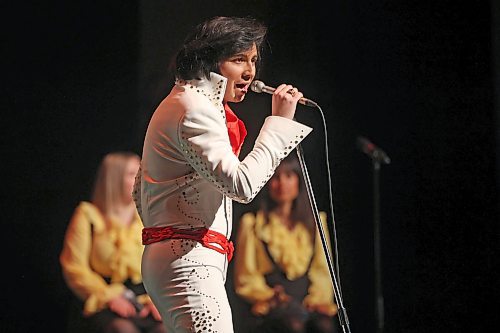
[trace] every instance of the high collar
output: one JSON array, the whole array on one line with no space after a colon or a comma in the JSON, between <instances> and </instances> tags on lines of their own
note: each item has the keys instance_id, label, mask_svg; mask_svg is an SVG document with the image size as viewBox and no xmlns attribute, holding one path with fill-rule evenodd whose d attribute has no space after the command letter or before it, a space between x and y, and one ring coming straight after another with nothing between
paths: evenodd
<instances>
[{"instance_id":1,"label":"high collar","mask_svg":"<svg viewBox=\"0 0 500 333\"><path fill-rule=\"evenodd\" d=\"M222 106L226 88L227 78L219 74L210 71L210 78L209 80L205 78L201 79L185 80L181 80L177 79L175 83L176 85L190 88L195 89L207 97L217 106Z\"/></svg>"}]
</instances>

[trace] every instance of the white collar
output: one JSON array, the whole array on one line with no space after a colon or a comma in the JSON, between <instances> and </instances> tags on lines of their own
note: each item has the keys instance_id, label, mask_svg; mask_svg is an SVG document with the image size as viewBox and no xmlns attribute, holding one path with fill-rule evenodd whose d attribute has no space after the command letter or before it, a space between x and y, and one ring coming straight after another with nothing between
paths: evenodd
<instances>
[{"instance_id":1,"label":"white collar","mask_svg":"<svg viewBox=\"0 0 500 333\"><path fill-rule=\"evenodd\" d=\"M204 79L183 80L177 79L175 84L179 86L189 87L197 90L197 92L201 93L207 97L216 105L222 105L223 98L226 90L227 78L219 74L210 71L210 80L203 78Z\"/></svg>"}]
</instances>

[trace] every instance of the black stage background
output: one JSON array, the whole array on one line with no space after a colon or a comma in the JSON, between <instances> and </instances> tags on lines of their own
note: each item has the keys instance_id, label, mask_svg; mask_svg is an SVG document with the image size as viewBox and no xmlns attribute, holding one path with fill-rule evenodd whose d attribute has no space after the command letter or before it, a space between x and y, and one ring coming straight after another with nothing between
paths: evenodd
<instances>
[{"instance_id":1,"label":"black stage background","mask_svg":"<svg viewBox=\"0 0 500 333\"><path fill-rule=\"evenodd\" d=\"M64 332L66 311L71 296L62 279L57 259L67 223L78 201L87 199L98 161L108 151L125 149L140 152L146 123L156 104L169 91L172 81L166 70L169 58L189 28L204 18L216 15L253 15L268 22L270 51L265 55L262 80L271 86L290 81L321 106L326 117L342 289L352 332L375 332L373 243L372 166L369 158L355 148L356 136L365 135L388 153L393 163L382 166L381 183L382 272L385 303L386 332L493 332L498 321L498 280L493 272L497 268L498 222L498 157L500 62L499 5L492 1L332 1L327 7L322 1L182 1L71 1L10 4L5 11L4 104L1 120L4 174L7 184L2 194L3 226L3 254L1 332ZM301 106L296 117L316 129L303 145L319 208L329 213L323 130L319 113ZM270 97L250 94L247 102L233 107L247 123L250 133L244 149L248 151L270 104ZM235 205L235 219L254 206ZM244 321L235 316L236 329ZM227 285L231 299L231 275Z\"/></svg>"}]
</instances>

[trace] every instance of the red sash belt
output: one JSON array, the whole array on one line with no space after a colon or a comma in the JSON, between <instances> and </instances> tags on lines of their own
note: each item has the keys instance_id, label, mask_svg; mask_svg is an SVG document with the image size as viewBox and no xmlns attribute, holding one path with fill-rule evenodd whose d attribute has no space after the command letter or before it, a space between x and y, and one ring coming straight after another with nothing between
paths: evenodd
<instances>
[{"instance_id":1,"label":"red sash belt","mask_svg":"<svg viewBox=\"0 0 500 333\"><path fill-rule=\"evenodd\" d=\"M168 239L186 239L195 240L202 244L203 246L214 250L223 254L227 254L229 262L233 258L234 247L232 241L230 241L222 234L206 228L184 229L180 229L172 227L150 227L148 228L143 228L142 233L142 243L146 245ZM215 244L219 245L221 248L214 245Z\"/></svg>"}]
</instances>

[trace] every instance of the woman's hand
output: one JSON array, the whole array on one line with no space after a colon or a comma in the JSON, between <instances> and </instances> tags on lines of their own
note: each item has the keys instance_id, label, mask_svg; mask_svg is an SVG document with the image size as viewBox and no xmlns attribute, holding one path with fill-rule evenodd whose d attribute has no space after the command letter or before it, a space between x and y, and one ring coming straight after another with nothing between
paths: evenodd
<instances>
[{"instance_id":1,"label":"woman's hand","mask_svg":"<svg viewBox=\"0 0 500 333\"><path fill-rule=\"evenodd\" d=\"M109 301L108 304L109 309L113 312L124 318L134 317L137 313L135 308L131 302L129 301L124 297L120 295L120 296L114 298Z\"/></svg>"},{"instance_id":2,"label":"woman's hand","mask_svg":"<svg viewBox=\"0 0 500 333\"><path fill-rule=\"evenodd\" d=\"M307 305L306 307L309 312L317 312L327 316L331 317L337 314L337 307L336 305L326 304L318 304L316 305Z\"/></svg>"},{"instance_id":3,"label":"woman's hand","mask_svg":"<svg viewBox=\"0 0 500 333\"><path fill-rule=\"evenodd\" d=\"M269 301L265 300L267 301L259 301L253 304L251 310L252 314L253 314L256 316L263 316L268 314L271 309L271 305Z\"/></svg>"},{"instance_id":4,"label":"woman's hand","mask_svg":"<svg viewBox=\"0 0 500 333\"><path fill-rule=\"evenodd\" d=\"M291 301L291 296L286 294L284 289L281 285L277 285L273 287L274 293L273 297L267 300L257 302L253 304L251 311L254 315L259 316L267 315L271 310L279 306L287 303Z\"/></svg>"},{"instance_id":5,"label":"woman's hand","mask_svg":"<svg viewBox=\"0 0 500 333\"><path fill-rule=\"evenodd\" d=\"M291 296L285 293L285 290L283 286L279 285L275 285L273 288L274 292L275 293L273 298L275 306L276 306L280 304L287 303L291 301Z\"/></svg>"},{"instance_id":6,"label":"woman's hand","mask_svg":"<svg viewBox=\"0 0 500 333\"><path fill-rule=\"evenodd\" d=\"M293 119L295 114L297 103L303 95L298 89L286 84L282 84L276 88L273 94L272 101L272 115L284 117L289 119Z\"/></svg>"},{"instance_id":7,"label":"woman's hand","mask_svg":"<svg viewBox=\"0 0 500 333\"><path fill-rule=\"evenodd\" d=\"M149 314L157 321L162 321L161 316L155 305L150 301L145 304L144 305L143 309L140 311L139 316L143 318L148 316Z\"/></svg>"}]
</instances>

